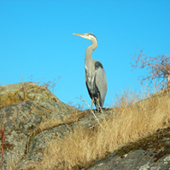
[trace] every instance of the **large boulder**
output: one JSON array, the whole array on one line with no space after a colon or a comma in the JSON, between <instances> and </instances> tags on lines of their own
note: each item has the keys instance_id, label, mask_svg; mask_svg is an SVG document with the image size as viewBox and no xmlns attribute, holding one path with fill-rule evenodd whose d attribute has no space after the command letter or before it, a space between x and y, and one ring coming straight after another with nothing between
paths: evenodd
<instances>
[{"instance_id":1,"label":"large boulder","mask_svg":"<svg viewBox=\"0 0 170 170\"><path fill-rule=\"evenodd\" d=\"M97 126L97 121L94 116L89 114L88 111L81 111L62 102L55 96L45 87L39 86L34 83L29 82L25 83L20 83L8 85L0 86L0 123L5 129L5 133L6 137L5 142L3 165L4 169L8 169L13 164L18 165L14 167L16 170L23 169L29 169L29 165L35 161L39 161L43 159L43 153L45 148L49 141L57 136L61 137L78 125L79 121L83 125L89 128L92 128L92 124ZM107 115L112 114L112 111L107 110L106 112L101 115L100 113L95 113L99 120ZM89 123L89 116L91 121Z\"/></svg>"}]
</instances>

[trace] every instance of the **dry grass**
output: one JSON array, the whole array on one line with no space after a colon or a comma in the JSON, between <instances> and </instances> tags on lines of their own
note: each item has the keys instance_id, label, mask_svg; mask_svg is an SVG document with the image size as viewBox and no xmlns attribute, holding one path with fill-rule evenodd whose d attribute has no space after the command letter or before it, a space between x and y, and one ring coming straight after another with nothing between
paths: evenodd
<instances>
[{"instance_id":1,"label":"dry grass","mask_svg":"<svg viewBox=\"0 0 170 170\"><path fill-rule=\"evenodd\" d=\"M93 130L93 131L81 126L77 128L72 132L68 134L63 138L57 138L52 141L51 142L46 149L43 161L33 166L38 170L46 170L75 169L86 167L90 164L99 159L114 151L130 142L133 142L141 138L153 133L158 129L163 128L169 126L170 118L169 109L170 111L170 100L168 100L168 94L164 95L155 95L146 100L142 100L134 104L130 104L142 97L138 94L134 95L131 93L127 92L120 96L113 108L114 115L107 121L102 121L102 128L99 126Z\"/></svg>"}]
</instances>

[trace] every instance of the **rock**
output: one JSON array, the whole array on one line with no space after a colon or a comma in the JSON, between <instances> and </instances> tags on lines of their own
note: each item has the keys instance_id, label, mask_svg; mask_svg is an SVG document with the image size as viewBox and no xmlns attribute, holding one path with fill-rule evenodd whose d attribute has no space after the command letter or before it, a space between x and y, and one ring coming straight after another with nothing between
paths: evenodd
<instances>
[{"instance_id":1,"label":"rock","mask_svg":"<svg viewBox=\"0 0 170 170\"><path fill-rule=\"evenodd\" d=\"M29 149L29 145L34 135L40 131L36 130L37 126L42 122L53 118L57 119L62 120L66 119L69 115L75 109L63 103L56 97L46 88L33 83L20 83L18 84L2 86L0 90L2 92L0 93L1 105L6 103L8 106L4 106L0 108L1 123L5 129L6 138L5 143L4 166L7 162L7 160L13 162L20 162L24 158L27 153ZM9 105L9 101L15 104ZM31 98L28 97L31 96Z\"/></svg>"},{"instance_id":2,"label":"rock","mask_svg":"<svg viewBox=\"0 0 170 170\"><path fill-rule=\"evenodd\" d=\"M13 104L17 104L23 101L32 100L43 100L48 99L50 98L54 100L58 100L58 98L51 93L47 88L42 86L38 86L36 83L28 82L26 83L22 83L12 84L0 86L0 107L1 107Z\"/></svg>"},{"instance_id":3,"label":"rock","mask_svg":"<svg viewBox=\"0 0 170 170\"><path fill-rule=\"evenodd\" d=\"M40 161L43 160L45 148L51 140L57 137L62 138L76 127L82 126L80 127L92 129L99 125L98 120L102 122L102 118L109 119L109 115L113 115L113 109L103 109L103 113L96 112L97 120L89 110L82 111L63 103L45 87L39 86L34 83L29 82L25 83L22 83L0 86L0 123L5 129L5 134L6 136L4 148L3 170L33 170L32 164L35 164ZM85 165L87 170L107 170L111 169L120 170L159 170L157 169L165 170L170 168L170 128L158 130L156 133L132 143L128 144L94 163L95 159L92 164ZM143 106L143 102L149 102L147 100L142 100L132 105L134 110L138 110ZM160 96L165 93L159 93ZM158 96L153 95L156 99ZM74 170L78 167L75 165ZM167 120L167 124L169 124L169 120ZM11 164L15 164L14 168ZM166 100L169 100L168 96ZM155 100L151 101L155 103Z\"/></svg>"},{"instance_id":4,"label":"rock","mask_svg":"<svg viewBox=\"0 0 170 170\"><path fill-rule=\"evenodd\" d=\"M0 123L5 129L5 133L6 137L5 142L5 147L3 165L4 169L7 169L7 164L9 165L13 163L17 165L16 170L23 169L21 170L28 169L30 164L37 160L39 161L43 159L43 153L45 148L50 140L57 136L61 137L78 125L78 120L83 125L89 128L92 128L91 123L94 125L98 123L97 122L93 115L89 115L92 122L90 122L87 116L89 111L86 111L86 113L68 105L63 103L46 88L38 85L34 83L26 82L28 83L22 83L0 86ZM103 116L99 113L96 113L98 119L102 119ZM111 111L106 111L104 114L105 116L113 113Z\"/></svg>"},{"instance_id":5,"label":"rock","mask_svg":"<svg viewBox=\"0 0 170 170\"><path fill-rule=\"evenodd\" d=\"M160 130L151 136L142 139L136 142L130 144L124 147L123 147L97 162L89 168L86 169L89 170L110 170L108 169L117 170L168 170L170 167L170 128Z\"/></svg>"}]
</instances>

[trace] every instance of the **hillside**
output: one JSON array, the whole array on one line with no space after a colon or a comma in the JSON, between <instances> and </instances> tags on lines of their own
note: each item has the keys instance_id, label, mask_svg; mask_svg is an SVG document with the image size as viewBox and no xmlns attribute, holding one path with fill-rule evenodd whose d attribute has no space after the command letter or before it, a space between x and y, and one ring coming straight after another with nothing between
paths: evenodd
<instances>
[{"instance_id":1,"label":"hillside","mask_svg":"<svg viewBox=\"0 0 170 170\"><path fill-rule=\"evenodd\" d=\"M126 96L122 97L117 106L107 109L103 109L102 113L100 113L88 110L82 111L63 103L46 88L30 82L22 83L0 86L0 125L5 128L5 133L6 137L4 146L3 169L12 170L34 170L44 169L55 170L66 169L81 169L85 168L90 170L103 169L144 169L148 169L152 167L164 169L170 166L169 136L170 136L169 130L170 116L169 112L170 96L169 91L165 90L158 93L145 100L141 100L135 104Z\"/></svg>"}]
</instances>

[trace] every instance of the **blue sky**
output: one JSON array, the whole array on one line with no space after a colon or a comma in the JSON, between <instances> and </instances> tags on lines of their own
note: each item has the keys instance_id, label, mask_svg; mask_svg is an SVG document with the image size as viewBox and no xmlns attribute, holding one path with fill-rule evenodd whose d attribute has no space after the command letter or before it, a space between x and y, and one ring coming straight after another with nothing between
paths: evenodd
<instances>
[{"instance_id":1,"label":"blue sky","mask_svg":"<svg viewBox=\"0 0 170 170\"><path fill-rule=\"evenodd\" d=\"M0 82L4 85L22 82L21 75L25 82L31 80L27 77L33 76L33 81L41 80L47 82L62 76L55 89L54 94L65 103L72 102L81 104L81 98L91 105L91 100L88 94L85 84L85 75L84 66L85 50L91 43L90 41L73 35L71 33L82 33L91 32L95 34L98 40L98 47L92 54L93 59L101 61L104 67L106 73L108 85L108 89L105 101L106 106L111 105L116 92L121 94L123 89L135 87L138 91L141 87L136 78L146 72L138 69L133 71L130 64L132 56L140 51L137 48L144 50L145 53L152 57L162 54L170 54L170 1L164 0L145 1L127 0L75 0L24 0L0 0Z\"/></svg>"}]
</instances>

